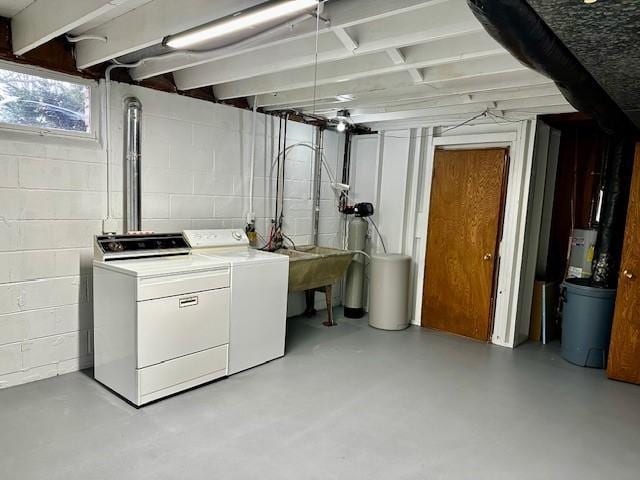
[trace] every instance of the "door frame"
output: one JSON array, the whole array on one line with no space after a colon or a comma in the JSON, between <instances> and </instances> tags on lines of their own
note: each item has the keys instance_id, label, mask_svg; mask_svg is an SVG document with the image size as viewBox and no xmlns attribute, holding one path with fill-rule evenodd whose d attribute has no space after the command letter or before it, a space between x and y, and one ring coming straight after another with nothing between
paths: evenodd
<instances>
[{"instance_id":1,"label":"door frame","mask_svg":"<svg viewBox=\"0 0 640 480\"><path fill-rule=\"evenodd\" d=\"M528 318L530 314L532 292L521 292L520 288L525 254L525 232L533 158L534 133L536 129L536 120L520 122L515 129L501 132L436 136L431 128L425 143L424 187L421 193L421 210L416 212L416 236L419 240L417 247L416 264L417 268L413 323L419 325L421 323L429 213L435 149L439 147L476 148L505 147L509 149L510 158L504 214L503 238L499 250L500 262L497 274L497 288L494 311L492 343L513 348L523 340L517 334L517 317Z\"/></svg>"}]
</instances>

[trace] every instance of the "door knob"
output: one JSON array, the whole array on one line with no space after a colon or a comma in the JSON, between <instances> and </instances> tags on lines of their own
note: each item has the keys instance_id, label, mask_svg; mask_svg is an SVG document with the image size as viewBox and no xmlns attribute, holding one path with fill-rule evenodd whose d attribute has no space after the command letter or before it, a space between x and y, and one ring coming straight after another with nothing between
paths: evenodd
<instances>
[{"instance_id":1,"label":"door knob","mask_svg":"<svg viewBox=\"0 0 640 480\"><path fill-rule=\"evenodd\" d=\"M623 274L626 278L630 279L634 278L634 274L628 270L624 270L623 273Z\"/></svg>"},{"instance_id":2,"label":"door knob","mask_svg":"<svg viewBox=\"0 0 640 480\"><path fill-rule=\"evenodd\" d=\"M486 253L483 257L484 260L487 261L491 260L492 258L492 254L488 253Z\"/></svg>"}]
</instances>

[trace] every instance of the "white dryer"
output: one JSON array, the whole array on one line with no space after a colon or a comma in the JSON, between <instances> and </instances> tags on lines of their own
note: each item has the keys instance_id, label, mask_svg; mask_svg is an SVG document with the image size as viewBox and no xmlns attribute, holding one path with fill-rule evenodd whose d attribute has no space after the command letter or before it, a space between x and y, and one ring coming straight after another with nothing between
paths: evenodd
<instances>
[{"instance_id":1,"label":"white dryer","mask_svg":"<svg viewBox=\"0 0 640 480\"><path fill-rule=\"evenodd\" d=\"M94 307L95 378L137 406L227 375L229 334L230 270L229 261L190 255L188 245L181 234L148 234L144 235L108 235L96 237L93 269Z\"/></svg>"},{"instance_id":2,"label":"white dryer","mask_svg":"<svg viewBox=\"0 0 640 480\"><path fill-rule=\"evenodd\" d=\"M229 356L228 375L233 374L283 356L285 349L286 319L288 284L289 260L288 256L261 251L250 248L248 239L244 231L236 229L226 230L188 230L183 232L191 247L192 256L199 256L228 262L231 266L231 290Z\"/></svg>"}]
</instances>

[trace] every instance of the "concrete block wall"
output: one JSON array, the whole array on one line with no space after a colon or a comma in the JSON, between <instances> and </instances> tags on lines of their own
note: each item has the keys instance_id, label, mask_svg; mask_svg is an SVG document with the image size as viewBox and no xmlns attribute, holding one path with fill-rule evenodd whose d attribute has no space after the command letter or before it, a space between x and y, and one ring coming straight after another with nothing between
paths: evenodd
<instances>
[{"instance_id":1,"label":"concrete block wall","mask_svg":"<svg viewBox=\"0 0 640 480\"><path fill-rule=\"evenodd\" d=\"M107 215L106 154L99 142L16 133L0 130L0 388L70 372L92 365L92 302L91 266L93 236L102 232L102 221ZM126 96L136 95L143 103L143 229L159 231L179 231L186 228L222 228L243 227L248 209L249 171L252 112L133 86L114 84L111 97L112 193L111 214L116 219L122 218L122 102ZM309 149L297 149L287 161L285 208L287 234L298 244L311 242L311 194L313 155ZM277 118L258 114L255 202L259 231L264 237L273 209L274 179L269 170L277 145ZM342 241L332 226L338 223L338 215L325 187L321 215L321 236L323 244L340 245ZM290 122L288 142L313 140L313 127ZM338 134L330 133L336 138L327 142L328 159L336 173L340 171L341 155Z\"/></svg>"}]
</instances>

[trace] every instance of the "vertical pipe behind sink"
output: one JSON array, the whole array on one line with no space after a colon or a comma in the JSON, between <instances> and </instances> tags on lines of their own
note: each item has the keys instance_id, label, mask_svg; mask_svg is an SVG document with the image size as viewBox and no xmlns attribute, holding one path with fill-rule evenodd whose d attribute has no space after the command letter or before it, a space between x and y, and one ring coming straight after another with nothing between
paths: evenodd
<instances>
[{"instance_id":1,"label":"vertical pipe behind sink","mask_svg":"<svg viewBox=\"0 0 640 480\"><path fill-rule=\"evenodd\" d=\"M321 198L322 176L322 159L324 144L324 128L316 128L315 135L315 155L314 164L313 187L313 210L312 233L313 244L318 246L319 240L319 229Z\"/></svg>"}]
</instances>

